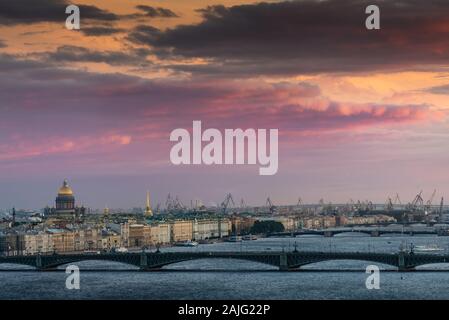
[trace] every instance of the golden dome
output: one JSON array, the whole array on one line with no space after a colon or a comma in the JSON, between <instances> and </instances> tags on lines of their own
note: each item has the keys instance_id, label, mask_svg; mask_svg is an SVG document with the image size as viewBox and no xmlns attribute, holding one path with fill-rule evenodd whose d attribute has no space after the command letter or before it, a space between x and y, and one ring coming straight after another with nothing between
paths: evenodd
<instances>
[{"instance_id":1,"label":"golden dome","mask_svg":"<svg viewBox=\"0 0 449 320\"><path fill-rule=\"evenodd\" d=\"M59 190L58 193L58 195L73 195L73 191L72 190L69 186L67 180L64 180L63 185Z\"/></svg>"}]
</instances>

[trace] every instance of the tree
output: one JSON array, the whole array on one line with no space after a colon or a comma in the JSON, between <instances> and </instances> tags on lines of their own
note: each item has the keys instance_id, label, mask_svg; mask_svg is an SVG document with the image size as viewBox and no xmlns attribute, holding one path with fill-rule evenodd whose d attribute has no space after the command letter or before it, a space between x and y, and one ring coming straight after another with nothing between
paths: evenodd
<instances>
[{"instance_id":1,"label":"tree","mask_svg":"<svg viewBox=\"0 0 449 320\"><path fill-rule=\"evenodd\" d=\"M285 229L282 223L281 223L277 221L269 220L267 221L255 221L255 222L251 229L251 233L254 234L268 233L277 232L283 232Z\"/></svg>"}]
</instances>

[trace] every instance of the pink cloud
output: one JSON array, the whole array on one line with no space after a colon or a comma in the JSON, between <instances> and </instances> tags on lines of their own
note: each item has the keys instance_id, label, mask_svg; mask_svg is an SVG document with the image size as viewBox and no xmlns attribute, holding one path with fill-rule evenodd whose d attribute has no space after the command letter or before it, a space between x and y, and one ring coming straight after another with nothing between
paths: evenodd
<instances>
[{"instance_id":1,"label":"pink cloud","mask_svg":"<svg viewBox=\"0 0 449 320\"><path fill-rule=\"evenodd\" d=\"M59 80L59 76L49 73L48 87L36 86L25 78L13 83L5 82L4 90L11 108L0 121L0 132L4 132L0 140L0 161L72 154L75 160L79 155L90 153L92 162L104 163L105 155L121 154L119 158L132 160L151 157L152 161L159 162L167 158L170 145L168 137L172 130L178 128L190 128L193 120L202 120L204 127L225 128L278 128L285 144L302 136L318 144L323 142L316 137L323 136L331 140L333 133L353 133L355 129L359 131L402 124L425 123L435 120L434 111L426 105L390 104L361 104L333 101L325 97L317 84L305 82L293 83L267 83L260 81L191 81L175 82L149 81L133 77L123 77L119 75L75 74L67 75L79 80L68 84ZM20 95L8 95L9 91L19 90L21 85L36 101L31 105ZM123 148L127 148L127 153L121 153Z\"/></svg>"},{"instance_id":2,"label":"pink cloud","mask_svg":"<svg viewBox=\"0 0 449 320\"><path fill-rule=\"evenodd\" d=\"M95 136L67 137L49 137L43 140L39 139L38 140L26 138L21 136L16 136L6 143L0 144L0 161L22 159L44 156L58 155L68 153L76 155L90 151L95 150L99 152L109 150L115 150L119 147L129 145L133 139L128 135L110 134L105 134L99 137Z\"/></svg>"}]
</instances>

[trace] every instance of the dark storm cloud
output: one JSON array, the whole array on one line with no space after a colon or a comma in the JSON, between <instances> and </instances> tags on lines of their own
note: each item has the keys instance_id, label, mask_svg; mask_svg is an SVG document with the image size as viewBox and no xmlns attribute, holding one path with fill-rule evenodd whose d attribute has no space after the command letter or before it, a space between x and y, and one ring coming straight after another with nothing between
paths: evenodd
<instances>
[{"instance_id":1,"label":"dark storm cloud","mask_svg":"<svg viewBox=\"0 0 449 320\"><path fill-rule=\"evenodd\" d=\"M71 46L67 45L58 47L55 52L48 52L36 54L35 55L40 58L51 63L56 62L89 62L106 63L112 65L133 65L146 66L150 65L150 62L146 61L146 56L151 52L147 49L134 49L127 52L107 51L99 51L77 46Z\"/></svg>"},{"instance_id":2,"label":"dark storm cloud","mask_svg":"<svg viewBox=\"0 0 449 320\"><path fill-rule=\"evenodd\" d=\"M135 27L128 38L133 42L141 44L145 44L152 43L158 41L159 38L163 37L163 32L156 28L151 26L144 25L140 25L136 27Z\"/></svg>"},{"instance_id":3,"label":"dark storm cloud","mask_svg":"<svg viewBox=\"0 0 449 320\"><path fill-rule=\"evenodd\" d=\"M440 94L449 95L449 85L444 85L442 86L438 86L427 89L426 91L432 93L436 94Z\"/></svg>"},{"instance_id":4,"label":"dark storm cloud","mask_svg":"<svg viewBox=\"0 0 449 320\"><path fill-rule=\"evenodd\" d=\"M155 18L153 17L162 18L172 18L177 17L179 16L169 9L158 7L153 7L145 5L139 5L135 7L145 13L144 15L150 17Z\"/></svg>"},{"instance_id":5,"label":"dark storm cloud","mask_svg":"<svg viewBox=\"0 0 449 320\"><path fill-rule=\"evenodd\" d=\"M96 27L85 27L80 29L81 32L87 36L107 36L112 35L118 33L124 32L125 30L120 28L112 27L108 27L98 26Z\"/></svg>"},{"instance_id":6,"label":"dark storm cloud","mask_svg":"<svg viewBox=\"0 0 449 320\"><path fill-rule=\"evenodd\" d=\"M27 71L36 69L40 68L44 68L50 66L46 64L35 60L18 59L18 57L8 54L0 54L0 72L8 72L13 71L19 74L23 70L27 70Z\"/></svg>"},{"instance_id":7,"label":"dark storm cloud","mask_svg":"<svg viewBox=\"0 0 449 320\"><path fill-rule=\"evenodd\" d=\"M17 1L5 0L0 0L0 25L26 24L42 22L64 22L67 16L65 10L70 3L65 0L21 0ZM104 21L111 21L118 20L119 16L91 5L78 5L83 18Z\"/></svg>"},{"instance_id":8,"label":"dark storm cloud","mask_svg":"<svg viewBox=\"0 0 449 320\"><path fill-rule=\"evenodd\" d=\"M315 73L320 72L341 72L402 69L417 67L421 65L438 65L447 64L449 60L449 32L447 25L449 10L449 0L410 0L388 1L356 0L341 1L335 0L320 1L305 0L274 3L261 3L229 7L221 6L213 6L198 10L204 19L201 23L194 25L184 25L162 31L152 27L138 26L130 33L129 38L132 42L151 46L163 57L169 52L174 56L209 59L212 63L199 66L172 66L177 69L198 73L211 74L218 73L235 75ZM365 25L365 7L376 3L381 9L381 30L366 30Z\"/></svg>"}]
</instances>

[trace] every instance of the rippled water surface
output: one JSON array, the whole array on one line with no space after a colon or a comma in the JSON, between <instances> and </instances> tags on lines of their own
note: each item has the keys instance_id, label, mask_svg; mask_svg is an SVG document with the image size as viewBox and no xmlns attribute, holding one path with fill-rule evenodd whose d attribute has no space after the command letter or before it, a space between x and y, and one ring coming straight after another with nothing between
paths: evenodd
<instances>
[{"instance_id":1,"label":"rippled water surface","mask_svg":"<svg viewBox=\"0 0 449 320\"><path fill-rule=\"evenodd\" d=\"M77 263L81 270L81 290L67 290L65 284L67 275L62 266L60 271L52 272L35 272L31 268L14 265L1 265L9 271L0 271L0 299L248 299L449 299L449 264L423 266L418 268L427 272L412 272L404 273L393 271L393 267L380 265L380 290L367 290L365 284L368 275L365 271L366 266L374 263L359 261L329 261L304 266L301 272L280 272L268 265L231 259L204 259L179 263L164 267L165 271L157 272L140 272L134 267L122 264L96 261L88 261ZM219 243L199 246L195 248L166 248L165 251L264 251L293 250L295 246L302 251L351 251L396 252L403 241L417 245L428 245L435 244L444 249L441 253L448 253L449 237L425 236L393 236L373 238L363 235L346 235L342 234L331 238L315 236L311 237L264 239L239 243Z\"/></svg>"}]
</instances>

